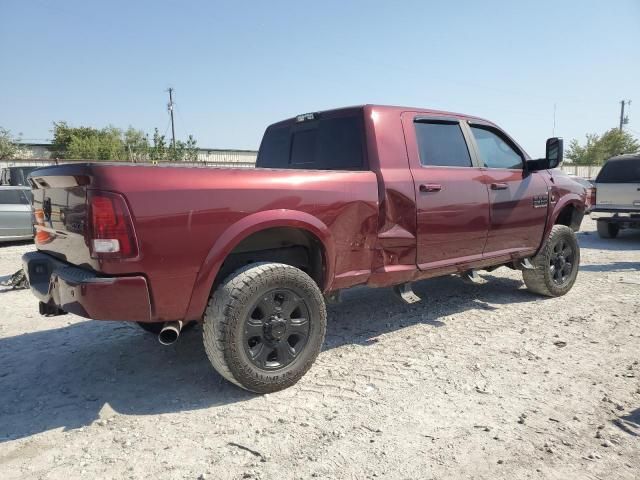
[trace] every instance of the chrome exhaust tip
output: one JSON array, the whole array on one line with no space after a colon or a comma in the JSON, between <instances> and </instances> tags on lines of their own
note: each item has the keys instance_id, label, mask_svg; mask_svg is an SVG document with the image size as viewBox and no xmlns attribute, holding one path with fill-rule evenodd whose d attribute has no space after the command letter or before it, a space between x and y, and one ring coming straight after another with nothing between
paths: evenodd
<instances>
[{"instance_id":1,"label":"chrome exhaust tip","mask_svg":"<svg viewBox=\"0 0 640 480\"><path fill-rule=\"evenodd\" d=\"M174 343L178 340L183 325L183 321L173 321L169 322L165 322L158 336L159 342L163 345L170 345Z\"/></svg>"}]
</instances>

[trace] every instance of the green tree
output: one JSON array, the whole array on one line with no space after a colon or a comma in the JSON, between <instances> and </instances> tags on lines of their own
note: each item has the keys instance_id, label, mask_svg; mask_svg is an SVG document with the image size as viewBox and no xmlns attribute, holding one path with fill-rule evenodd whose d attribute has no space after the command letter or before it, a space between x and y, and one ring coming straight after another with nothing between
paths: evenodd
<instances>
[{"instance_id":1,"label":"green tree","mask_svg":"<svg viewBox=\"0 0 640 480\"><path fill-rule=\"evenodd\" d=\"M155 161L163 161L167 160L168 156L168 151L165 136L159 134L159 129L155 127L153 137L153 143L150 149L150 160Z\"/></svg>"},{"instance_id":2,"label":"green tree","mask_svg":"<svg viewBox=\"0 0 640 480\"><path fill-rule=\"evenodd\" d=\"M586 144L582 145L575 139L571 140L568 150L565 155L567 159L578 165L602 165L607 159L619 154L634 153L640 150L640 144L634 136L625 131L620 131L614 128L601 135L593 134L586 134Z\"/></svg>"},{"instance_id":3,"label":"green tree","mask_svg":"<svg viewBox=\"0 0 640 480\"><path fill-rule=\"evenodd\" d=\"M150 149L148 136L143 131L137 130L130 126L124 133L123 139L125 151L129 160L133 162L142 162L147 161L150 157Z\"/></svg>"},{"instance_id":4,"label":"green tree","mask_svg":"<svg viewBox=\"0 0 640 480\"><path fill-rule=\"evenodd\" d=\"M59 158L72 158L67 156L68 154L69 147L74 139L76 139L76 149L79 149L78 144L86 142L85 150L92 143L89 139L97 137L99 131L97 129L90 127L71 127L64 121L54 122L52 148L53 156ZM83 157L86 158L93 158L91 157Z\"/></svg>"},{"instance_id":5,"label":"green tree","mask_svg":"<svg viewBox=\"0 0 640 480\"><path fill-rule=\"evenodd\" d=\"M17 156L20 151L20 149L17 143L20 139L14 137L9 130L2 127L0 127L0 160L4 160L11 159Z\"/></svg>"},{"instance_id":6,"label":"green tree","mask_svg":"<svg viewBox=\"0 0 640 480\"><path fill-rule=\"evenodd\" d=\"M147 161L197 161L197 150L195 138L190 134L186 142L176 141L175 147L168 145L165 135L160 135L159 130L155 128L151 143L145 133L130 126L126 131L110 126L100 129L89 127L71 127L65 122L55 122L53 132L53 149L55 157L65 159L75 159L142 162Z\"/></svg>"},{"instance_id":7,"label":"green tree","mask_svg":"<svg viewBox=\"0 0 640 480\"><path fill-rule=\"evenodd\" d=\"M185 156L184 160L187 161L193 162L197 161L197 154L198 152L196 139L190 134L187 139L185 146Z\"/></svg>"}]
</instances>

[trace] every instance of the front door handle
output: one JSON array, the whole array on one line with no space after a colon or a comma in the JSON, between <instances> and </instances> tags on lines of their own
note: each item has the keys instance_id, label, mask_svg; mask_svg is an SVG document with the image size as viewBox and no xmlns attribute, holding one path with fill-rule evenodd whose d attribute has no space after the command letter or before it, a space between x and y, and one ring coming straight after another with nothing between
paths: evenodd
<instances>
[{"instance_id":1,"label":"front door handle","mask_svg":"<svg viewBox=\"0 0 640 480\"><path fill-rule=\"evenodd\" d=\"M491 185L490 185L492 190L503 190L508 189L508 185L505 183L491 183Z\"/></svg>"},{"instance_id":2,"label":"front door handle","mask_svg":"<svg viewBox=\"0 0 640 480\"><path fill-rule=\"evenodd\" d=\"M419 187L420 192L425 193L438 192L442 190L442 185L438 184L421 184Z\"/></svg>"}]
</instances>

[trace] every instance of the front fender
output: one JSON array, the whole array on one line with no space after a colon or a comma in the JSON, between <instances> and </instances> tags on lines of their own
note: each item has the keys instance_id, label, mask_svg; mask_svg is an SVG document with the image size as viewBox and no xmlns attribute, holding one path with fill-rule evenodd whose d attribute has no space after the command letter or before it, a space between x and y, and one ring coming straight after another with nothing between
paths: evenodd
<instances>
[{"instance_id":1,"label":"front fender","mask_svg":"<svg viewBox=\"0 0 640 480\"><path fill-rule=\"evenodd\" d=\"M552 207L550 210L543 240L543 244L556 222L563 209L570 205L576 208L576 210L582 214L584 214L585 205L584 198L577 194L572 193L563 195Z\"/></svg>"},{"instance_id":2,"label":"front fender","mask_svg":"<svg viewBox=\"0 0 640 480\"><path fill-rule=\"evenodd\" d=\"M330 285L334 270L335 260L335 254L334 243L331 232L325 224L311 214L295 210L279 209L277 210L267 210L251 214L230 225L218 238L210 250L199 270L185 319L189 320L198 319L202 316L209 298L214 280L224 261L237 245L251 234L270 228L281 227L290 227L305 230L315 236L323 245L326 272L324 290Z\"/></svg>"}]
</instances>

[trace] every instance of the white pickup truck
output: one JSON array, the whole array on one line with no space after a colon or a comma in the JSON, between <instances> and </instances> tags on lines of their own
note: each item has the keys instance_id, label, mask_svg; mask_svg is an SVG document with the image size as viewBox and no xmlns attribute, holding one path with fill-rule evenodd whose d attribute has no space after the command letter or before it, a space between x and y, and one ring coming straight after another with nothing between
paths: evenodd
<instances>
[{"instance_id":1,"label":"white pickup truck","mask_svg":"<svg viewBox=\"0 0 640 480\"><path fill-rule=\"evenodd\" d=\"M595 186L591 194L591 218L597 221L598 234L602 238L615 238L621 229L628 228L640 228L640 153L615 156L607 161L595 180Z\"/></svg>"}]
</instances>

